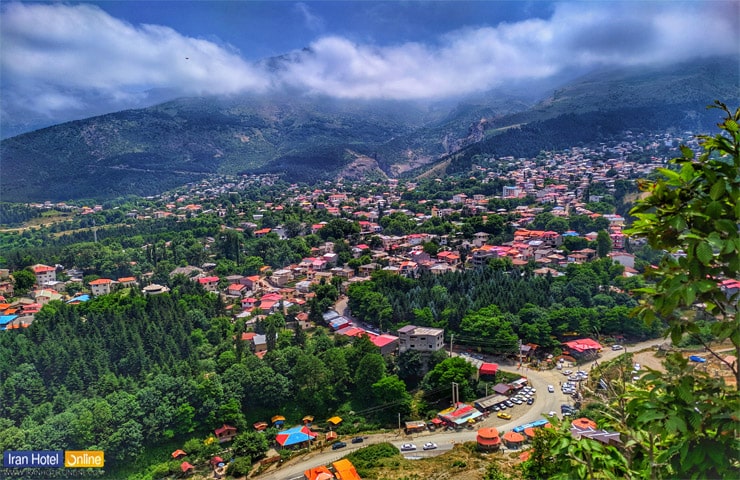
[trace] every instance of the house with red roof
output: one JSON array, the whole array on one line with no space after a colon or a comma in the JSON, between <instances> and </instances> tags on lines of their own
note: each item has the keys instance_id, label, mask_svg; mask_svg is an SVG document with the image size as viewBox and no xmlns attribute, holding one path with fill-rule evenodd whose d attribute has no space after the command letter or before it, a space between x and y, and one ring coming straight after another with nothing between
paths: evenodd
<instances>
[{"instance_id":1,"label":"house with red roof","mask_svg":"<svg viewBox=\"0 0 740 480\"><path fill-rule=\"evenodd\" d=\"M57 268L41 264L37 264L31 267L31 268L36 278L36 285L41 286L48 282L52 282L56 281L56 269Z\"/></svg>"},{"instance_id":2,"label":"house with red roof","mask_svg":"<svg viewBox=\"0 0 740 480\"><path fill-rule=\"evenodd\" d=\"M237 428L224 423L222 426L214 430L215 435L220 444L226 442L233 440L237 433Z\"/></svg>"},{"instance_id":3,"label":"house with red roof","mask_svg":"<svg viewBox=\"0 0 740 480\"><path fill-rule=\"evenodd\" d=\"M110 279L104 278L99 278L88 283L91 289L92 296L97 296L110 294L112 285L113 285L114 281Z\"/></svg>"},{"instance_id":4,"label":"house with red roof","mask_svg":"<svg viewBox=\"0 0 740 480\"><path fill-rule=\"evenodd\" d=\"M397 351L399 346L399 338L395 336L387 334L383 334L379 335L371 336L371 342L379 348L382 355L388 355Z\"/></svg>"},{"instance_id":5,"label":"house with red roof","mask_svg":"<svg viewBox=\"0 0 740 480\"><path fill-rule=\"evenodd\" d=\"M214 292L218 291L219 276L205 276L203 277L198 277L196 281L207 291Z\"/></svg>"},{"instance_id":6,"label":"house with red roof","mask_svg":"<svg viewBox=\"0 0 740 480\"><path fill-rule=\"evenodd\" d=\"M577 359L591 358L595 358L603 348L601 344L594 340L589 338L583 338L562 343L567 348L568 352L563 351L564 354L568 354Z\"/></svg>"}]
</instances>

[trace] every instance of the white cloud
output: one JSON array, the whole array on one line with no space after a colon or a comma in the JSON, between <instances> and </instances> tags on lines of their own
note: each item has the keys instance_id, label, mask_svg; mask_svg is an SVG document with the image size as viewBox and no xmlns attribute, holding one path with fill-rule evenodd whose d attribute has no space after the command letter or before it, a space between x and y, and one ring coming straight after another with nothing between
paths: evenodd
<instances>
[{"instance_id":1,"label":"white cloud","mask_svg":"<svg viewBox=\"0 0 740 480\"><path fill-rule=\"evenodd\" d=\"M2 99L3 117L28 111L52 116L99 110L102 104L110 110L139 106L149 89L163 89L181 95L256 92L284 84L305 91L350 98L432 98L486 90L501 84L522 79L543 79L569 68L580 69L604 65L641 65L678 61L714 54L738 54L740 4L736 2L583 2L558 4L550 18L441 32L434 44L410 43L388 46L359 44L338 36L326 35L313 41L310 53L294 52L286 68L270 74L243 60L233 48L203 39L187 37L168 27L159 25L132 25L115 18L95 6L85 5L10 3L2 7L0 19ZM324 30L323 20L311 12L307 5L299 2L295 7L310 29Z\"/></svg>"},{"instance_id":2,"label":"white cloud","mask_svg":"<svg viewBox=\"0 0 740 480\"><path fill-rule=\"evenodd\" d=\"M85 108L86 100L91 94L111 102L124 104L132 99L131 92L141 92L154 88L166 88L185 94L233 93L246 90L261 90L268 86L264 75L231 51L212 42L184 36L167 27L155 25L134 26L114 18L96 7L88 5L71 6L59 4L15 4L6 5L2 12L0 39L2 46L1 66L4 83L20 90L18 96L45 89L48 102L36 98L34 110L41 111L45 106L49 113L72 108ZM78 95L77 102L59 102L58 98ZM6 91L3 97L11 95Z\"/></svg>"},{"instance_id":3,"label":"white cloud","mask_svg":"<svg viewBox=\"0 0 740 480\"><path fill-rule=\"evenodd\" d=\"M549 20L535 19L490 27L458 30L441 36L438 45L430 46L413 43L382 48L354 43L339 37L324 37L311 44L312 54L290 68L283 80L291 85L330 95L371 98L416 98L437 97L486 90L510 81L546 78L564 70L606 66L648 65L682 61L702 56L740 53L738 17L740 5L732 2L670 3L628 2L624 3L577 3L559 4Z\"/></svg>"}]
</instances>

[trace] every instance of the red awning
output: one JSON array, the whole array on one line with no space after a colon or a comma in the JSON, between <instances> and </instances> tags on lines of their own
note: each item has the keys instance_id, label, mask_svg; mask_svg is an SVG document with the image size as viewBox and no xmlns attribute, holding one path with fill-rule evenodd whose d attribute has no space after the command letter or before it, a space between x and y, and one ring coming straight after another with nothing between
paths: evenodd
<instances>
[{"instance_id":1,"label":"red awning","mask_svg":"<svg viewBox=\"0 0 740 480\"><path fill-rule=\"evenodd\" d=\"M479 373L482 375L492 375L496 374L498 369L498 365L494 363L482 363L479 369Z\"/></svg>"}]
</instances>

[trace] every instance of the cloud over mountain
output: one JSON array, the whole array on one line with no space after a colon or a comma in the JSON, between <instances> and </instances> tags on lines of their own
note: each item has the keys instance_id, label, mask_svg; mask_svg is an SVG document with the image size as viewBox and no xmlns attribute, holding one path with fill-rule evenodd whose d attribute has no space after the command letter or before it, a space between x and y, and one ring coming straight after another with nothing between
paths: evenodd
<instances>
[{"instance_id":1,"label":"cloud over mountain","mask_svg":"<svg viewBox=\"0 0 740 480\"><path fill-rule=\"evenodd\" d=\"M144 105L152 101L151 90L166 90L170 96L256 92L287 86L303 91L349 98L436 98L485 90L511 81L547 78L565 70L614 65L644 65L681 61L707 55L738 54L740 4L736 2L580 2L557 4L551 17L487 26L476 26L440 33L436 40L389 45L366 44L327 32L316 38L305 52L295 51L281 69L268 70L245 60L237 49L223 41L186 36L165 25L129 24L92 5L10 3L2 6L0 20L2 120L6 122L34 116L59 121ZM299 2L295 7L315 31L327 31L322 19Z\"/></svg>"}]
</instances>

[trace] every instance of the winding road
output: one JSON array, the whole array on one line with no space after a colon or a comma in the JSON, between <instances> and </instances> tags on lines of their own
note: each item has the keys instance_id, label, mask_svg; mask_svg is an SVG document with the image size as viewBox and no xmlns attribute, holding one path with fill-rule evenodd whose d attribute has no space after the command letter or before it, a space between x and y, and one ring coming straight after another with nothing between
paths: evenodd
<instances>
[{"instance_id":1,"label":"winding road","mask_svg":"<svg viewBox=\"0 0 740 480\"><path fill-rule=\"evenodd\" d=\"M403 443L414 443L417 447L417 451L403 453L406 458L420 458L438 455L452 449L454 444L475 441L478 429L482 427L495 427L502 433L522 424L542 419L543 415L551 411L559 412L562 404L572 402L572 398L563 394L560 390L558 383L564 381L565 377L557 370L538 371L526 368L519 370L516 365L498 364L501 370L519 374L528 378L529 385L537 389L533 405L517 405L506 411L512 415L512 420L500 419L492 414L473 428L457 432L438 431L407 435L398 432L369 435L361 444L351 444L346 438L347 447L334 451L329 447L309 453L288 461L281 465L277 469L266 472L256 477L264 480L295 480L302 479L304 470L322 465L327 465L342 458L352 451L370 444L388 442L399 448ZM627 346L624 350L614 351L610 349L604 350L598 361L608 361L628 352L637 352L661 343L661 338L647 341ZM427 442L433 442L438 444L437 450L423 451L421 446ZM490 358L476 359L464 357L478 366L482 361L490 361ZM589 371L594 362L588 362L579 366L581 370ZM548 385L555 385L555 392L550 394L547 390Z\"/></svg>"}]
</instances>

